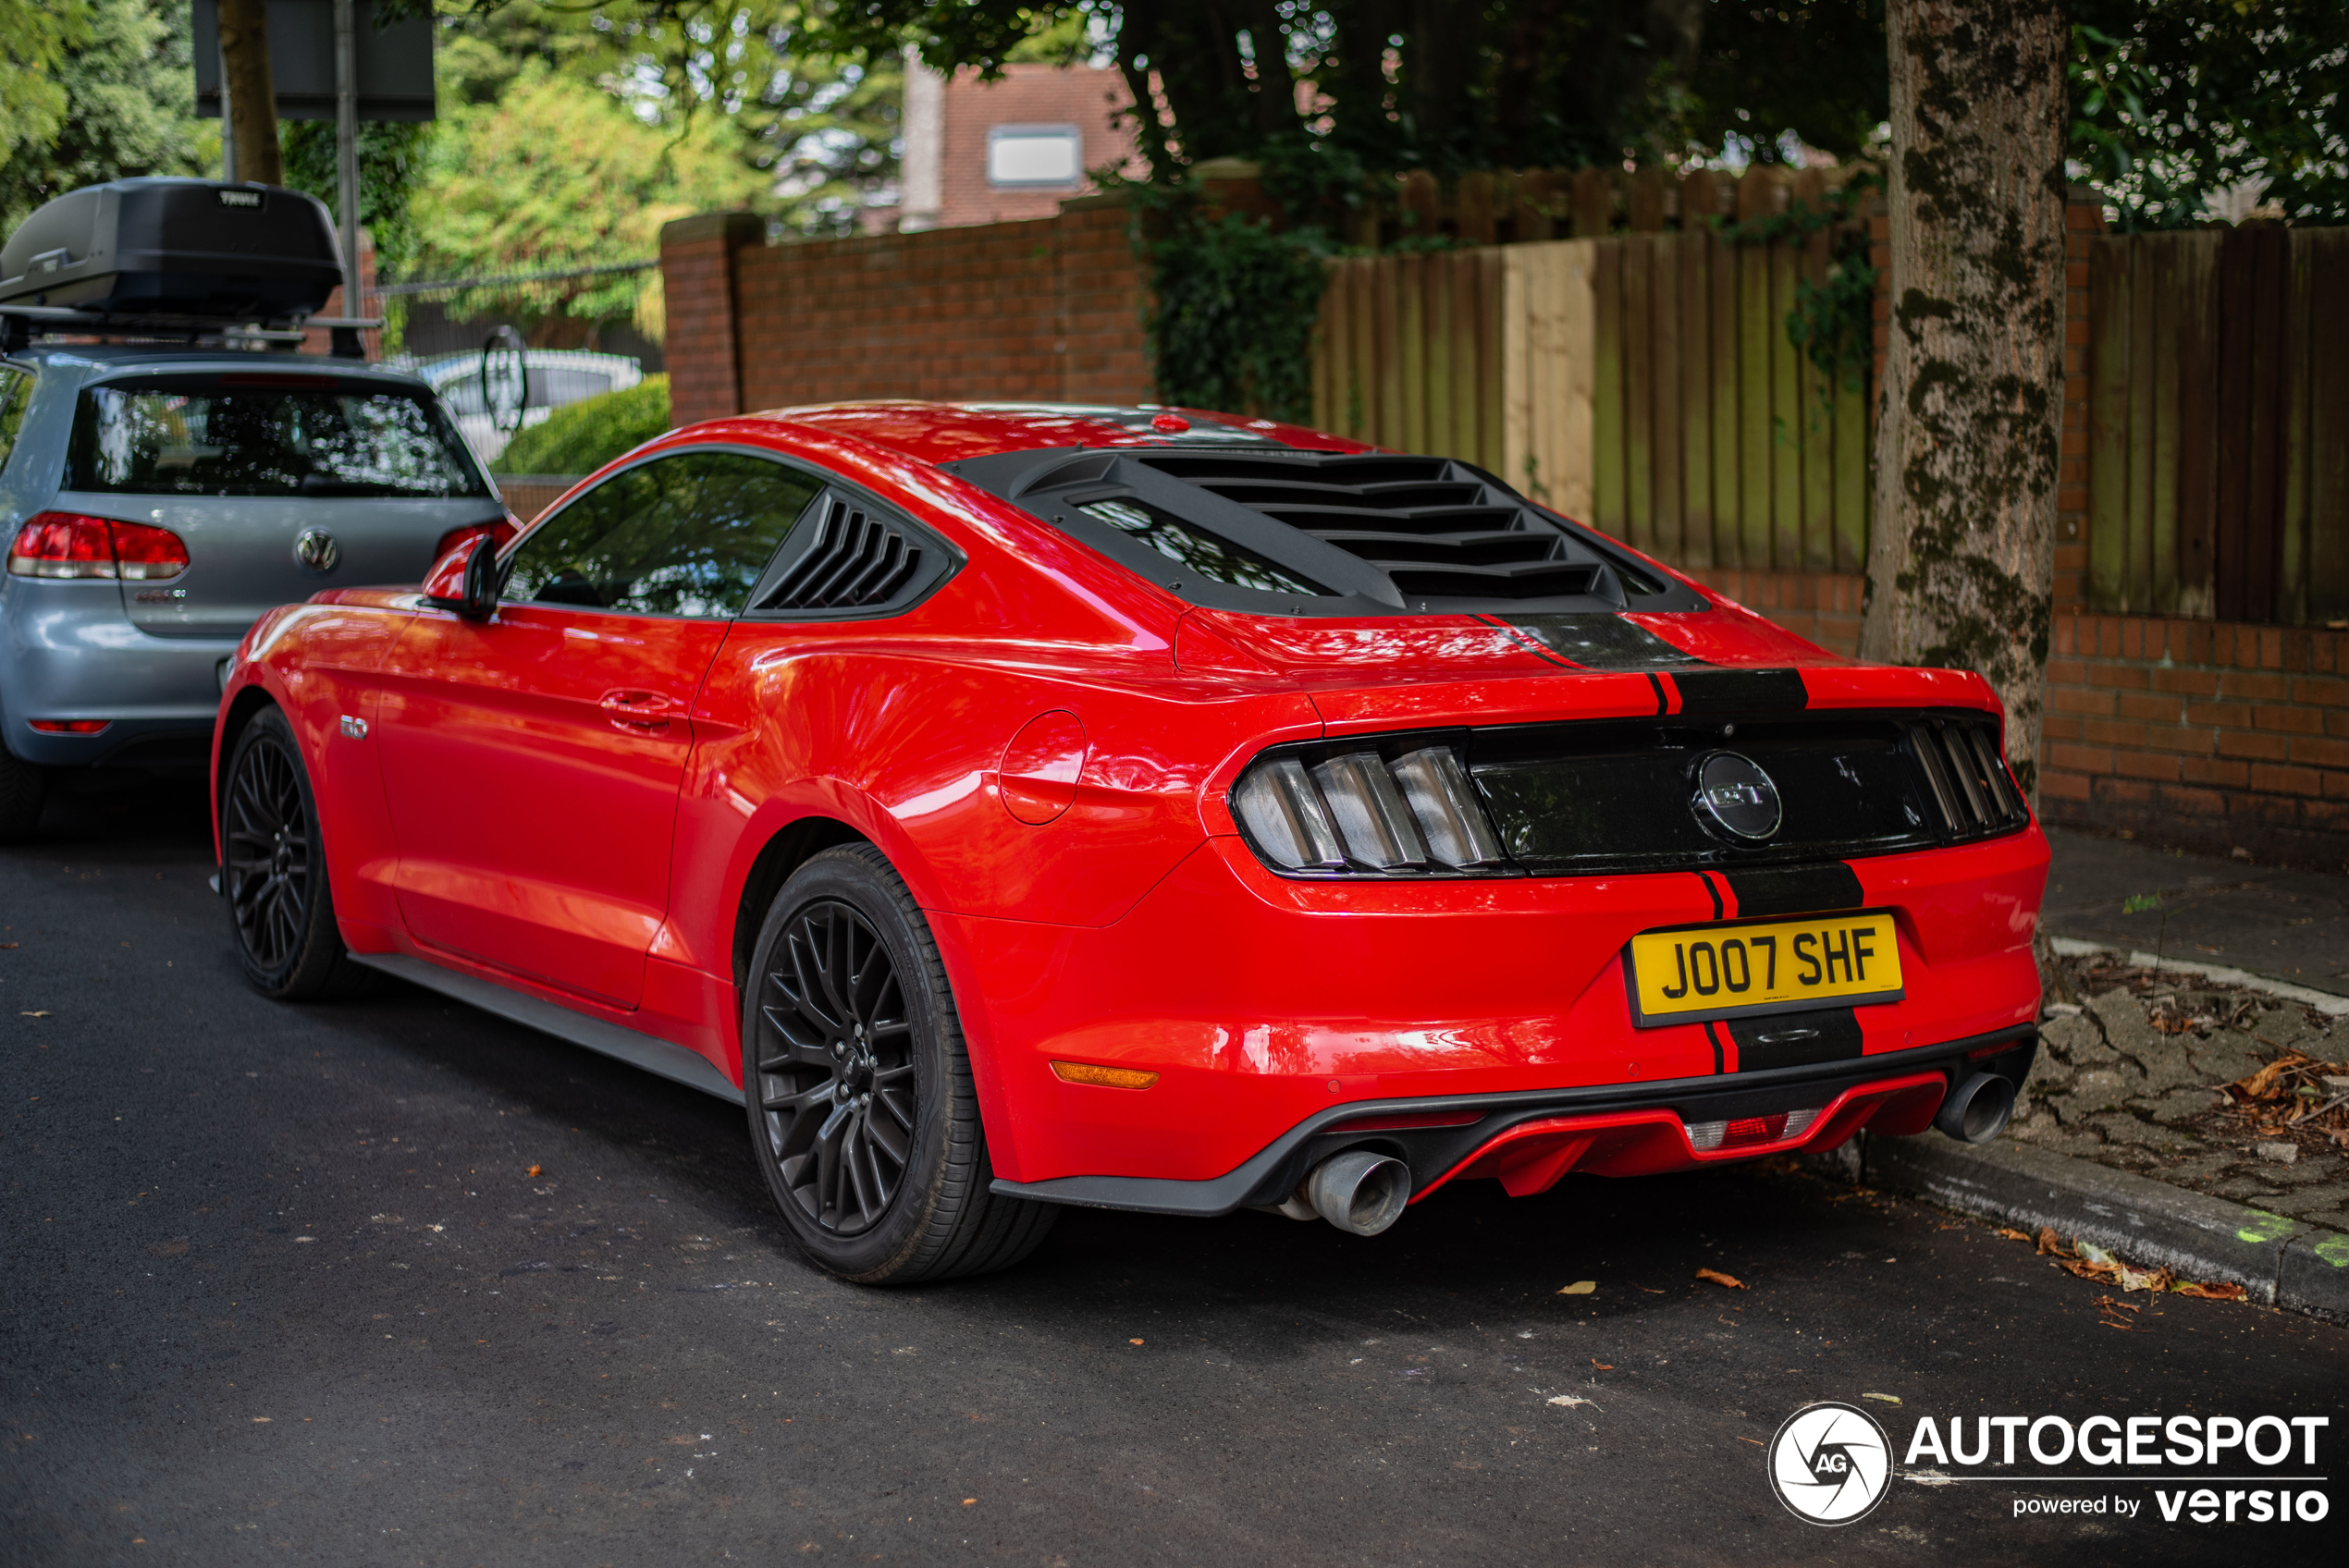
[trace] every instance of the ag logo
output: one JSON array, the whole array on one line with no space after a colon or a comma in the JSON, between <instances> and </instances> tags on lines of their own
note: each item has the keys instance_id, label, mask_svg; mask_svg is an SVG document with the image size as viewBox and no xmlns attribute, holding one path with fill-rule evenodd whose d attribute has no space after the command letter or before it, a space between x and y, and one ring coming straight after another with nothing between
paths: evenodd
<instances>
[{"instance_id":1,"label":"ag logo","mask_svg":"<svg viewBox=\"0 0 2349 1568\"><path fill-rule=\"evenodd\" d=\"M1826 1527L1846 1525L1865 1516L1880 1501L1890 1477L1889 1444L1881 1427L1869 1414L1846 1404L1821 1402L1802 1407L1781 1426L1765 1452L1769 1478L1778 1500L1800 1519Z\"/></svg>"}]
</instances>

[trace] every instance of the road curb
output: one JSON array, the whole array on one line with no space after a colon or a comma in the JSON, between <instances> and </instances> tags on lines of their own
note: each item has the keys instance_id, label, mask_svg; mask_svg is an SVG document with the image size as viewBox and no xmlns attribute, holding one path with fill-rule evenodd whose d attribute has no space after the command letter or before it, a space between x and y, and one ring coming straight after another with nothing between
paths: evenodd
<instances>
[{"instance_id":1,"label":"road curb","mask_svg":"<svg viewBox=\"0 0 2349 1568\"><path fill-rule=\"evenodd\" d=\"M2158 1266L2196 1282L2241 1282L2255 1301L2336 1322L2349 1322L2349 1235L2066 1156L2005 1142L1969 1146L1936 1133L1900 1139L1861 1134L1860 1177L1869 1184L1914 1194L1949 1208L1993 1219L2031 1232L2051 1226L2062 1239L2090 1241L2137 1264Z\"/></svg>"},{"instance_id":2,"label":"road curb","mask_svg":"<svg viewBox=\"0 0 2349 1568\"><path fill-rule=\"evenodd\" d=\"M2349 1016L2349 997L2256 974L2238 968L2186 961L2143 950L2125 949L2112 943L2056 936L2049 937L2049 949L2060 957L2076 957L2105 953L2119 954L2130 966L2196 974L2213 983L2237 986L2312 1006L2327 1016Z\"/></svg>"}]
</instances>

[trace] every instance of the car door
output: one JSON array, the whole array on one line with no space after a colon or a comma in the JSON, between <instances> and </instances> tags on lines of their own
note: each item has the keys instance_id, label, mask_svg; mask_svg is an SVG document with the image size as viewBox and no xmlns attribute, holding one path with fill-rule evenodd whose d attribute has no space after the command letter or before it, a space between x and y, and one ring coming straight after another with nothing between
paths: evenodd
<instances>
[{"instance_id":1,"label":"car door","mask_svg":"<svg viewBox=\"0 0 2349 1568\"><path fill-rule=\"evenodd\" d=\"M398 895L402 920L419 941L626 1009L639 1000L646 952L665 915L677 795L693 741L689 714L702 677L751 587L820 485L805 472L739 448L695 448L660 455L614 474L527 533L509 554L504 594L495 617L476 622L434 607L417 616L385 666L379 723L382 766L399 845Z\"/></svg>"}]
</instances>

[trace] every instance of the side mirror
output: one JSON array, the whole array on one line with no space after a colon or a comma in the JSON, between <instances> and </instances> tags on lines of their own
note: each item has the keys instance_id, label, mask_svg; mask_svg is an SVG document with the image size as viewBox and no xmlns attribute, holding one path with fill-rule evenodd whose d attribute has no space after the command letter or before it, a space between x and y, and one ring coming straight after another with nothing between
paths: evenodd
<instances>
[{"instance_id":1,"label":"side mirror","mask_svg":"<svg viewBox=\"0 0 2349 1568\"><path fill-rule=\"evenodd\" d=\"M465 562L461 597L455 608L461 617L473 619L487 619L495 614L502 583L498 559L499 542L494 533L485 533L475 543Z\"/></svg>"}]
</instances>

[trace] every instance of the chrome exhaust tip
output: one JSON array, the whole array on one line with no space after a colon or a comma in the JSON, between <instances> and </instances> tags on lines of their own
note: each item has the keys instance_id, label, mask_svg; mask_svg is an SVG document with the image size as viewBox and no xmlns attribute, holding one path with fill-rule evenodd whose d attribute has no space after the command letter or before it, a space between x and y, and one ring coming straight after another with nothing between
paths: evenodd
<instances>
[{"instance_id":1,"label":"chrome exhaust tip","mask_svg":"<svg viewBox=\"0 0 2349 1568\"><path fill-rule=\"evenodd\" d=\"M1400 1159L1370 1150L1355 1149L1335 1154L1312 1170L1299 1190L1314 1212L1340 1230L1362 1236L1378 1235L1396 1221L1409 1200L1411 1182L1409 1168Z\"/></svg>"},{"instance_id":2,"label":"chrome exhaust tip","mask_svg":"<svg viewBox=\"0 0 2349 1568\"><path fill-rule=\"evenodd\" d=\"M1945 1098L1935 1118L1936 1128L1956 1140L1974 1145L1987 1144L2006 1127L2013 1109L2015 1095L2013 1084L2003 1076L1979 1072L1958 1084Z\"/></svg>"}]
</instances>

